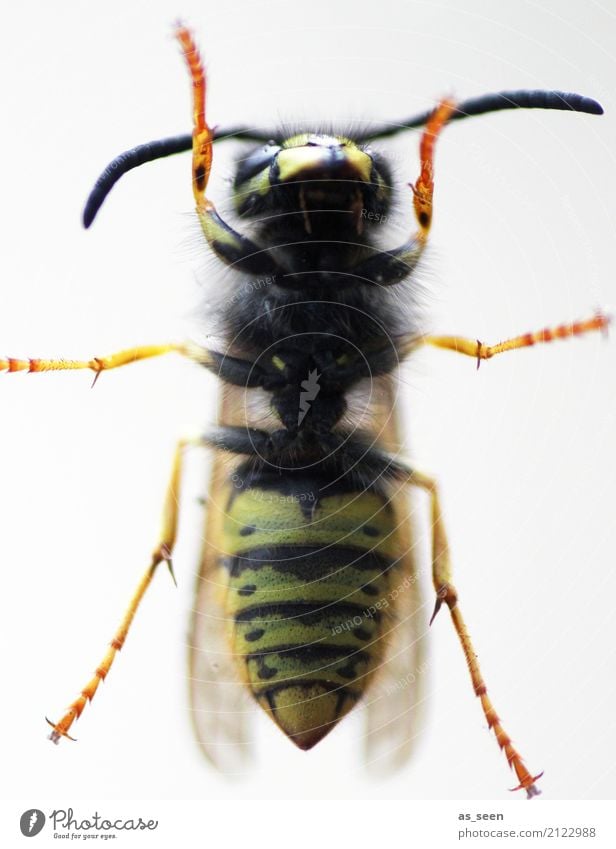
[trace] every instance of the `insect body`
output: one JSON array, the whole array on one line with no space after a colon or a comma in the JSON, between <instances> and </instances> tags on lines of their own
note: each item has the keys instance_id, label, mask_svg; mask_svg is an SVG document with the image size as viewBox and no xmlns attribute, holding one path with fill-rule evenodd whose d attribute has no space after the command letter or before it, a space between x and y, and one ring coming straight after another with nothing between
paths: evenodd
<instances>
[{"instance_id":1,"label":"insect body","mask_svg":"<svg viewBox=\"0 0 616 849\"><path fill-rule=\"evenodd\" d=\"M251 740L240 701L246 689L299 748L311 749L387 674L402 677L412 655L418 610L406 489L413 485L428 493L431 505L434 618L443 604L448 607L487 721L529 798L537 793L536 782L512 744L491 703L458 602L436 483L399 460L394 377L398 364L420 345L429 344L484 360L504 351L605 328L604 316L517 337L493 346L455 336L423 336L414 324L413 311L399 309L406 296L412 306L413 273L425 249L432 219L434 143L448 121L505 108L544 107L600 114L601 106L587 98L555 92L514 92L488 96L457 105L447 99L425 115L358 137L304 131L288 139L243 128L214 134L205 118L205 77L199 55L187 28L176 31L194 83L194 134L145 145L120 157L99 179L83 217L87 227L119 175L145 161L193 148L193 193L205 239L219 259L238 273L237 290L221 303L224 349L207 350L188 343L141 347L89 361L8 360L0 363L10 371L91 368L95 373L175 350L215 372L223 383L219 425L198 440L181 440L176 451L160 540L111 646L92 678L51 731L54 742L66 736L105 676L123 643L136 610L160 562L171 563L177 518L177 498L184 447L195 442L216 450L207 513L206 541L197 590L190 654L193 715L199 741L211 760L223 769L245 754ZM370 146L371 140L421 125L420 176L412 188L417 229L401 246L383 251L375 237L374 222L387 218L393 193L388 165ZM234 187L235 210L251 235L241 234L223 220L207 193L214 139L232 136L259 143L238 165ZM383 730L409 721L396 699L375 698L367 707L369 753L383 740ZM404 725L392 759L404 760L409 736Z\"/></svg>"}]
</instances>

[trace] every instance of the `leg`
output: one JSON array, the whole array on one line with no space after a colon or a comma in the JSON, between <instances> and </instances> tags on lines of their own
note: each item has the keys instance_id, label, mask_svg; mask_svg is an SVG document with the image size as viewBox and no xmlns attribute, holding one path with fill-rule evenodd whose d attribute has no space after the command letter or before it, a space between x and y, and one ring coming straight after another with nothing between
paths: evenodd
<instances>
[{"instance_id":1,"label":"leg","mask_svg":"<svg viewBox=\"0 0 616 849\"><path fill-rule=\"evenodd\" d=\"M211 247L224 262L248 273L276 276L278 270L266 252L261 251L257 245L231 228L218 214L212 201L205 196L212 163L212 150L214 134L207 122L205 113L206 93L206 76L199 52L191 33L186 27L180 25L175 31L190 73L193 90L193 159L192 163L193 183L193 192L197 211L204 234Z\"/></svg>"},{"instance_id":2,"label":"leg","mask_svg":"<svg viewBox=\"0 0 616 849\"><path fill-rule=\"evenodd\" d=\"M173 352L198 359L209 356L208 353L188 344L172 344L140 346L128 349L102 357L94 357L89 360L73 360L59 359L55 360L39 359L22 359L12 358L0 359L0 371L6 370L10 373L21 371L27 371L27 373L67 370L89 369L95 372L94 384L102 371L120 367L145 359L154 357Z\"/></svg>"},{"instance_id":3,"label":"leg","mask_svg":"<svg viewBox=\"0 0 616 849\"><path fill-rule=\"evenodd\" d=\"M49 737L54 743L58 743L62 737L73 739L68 732L75 720L79 718L87 703L92 701L101 681L105 680L117 653L124 645L131 623L160 563L165 561L174 580L171 556L176 537L183 449L193 441L181 440L176 447L171 475L165 497L160 538L152 553L152 559L137 587L119 627L110 643L101 663L96 669L94 675L82 690L80 696L72 702L59 722L55 723L46 719L53 729Z\"/></svg>"},{"instance_id":4,"label":"leg","mask_svg":"<svg viewBox=\"0 0 616 849\"><path fill-rule=\"evenodd\" d=\"M213 133L206 120L205 111L206 87L206 78L200 55L191 33L186 27L179 25L176 31L176 36L179 42L190 73L193 89L193 131L192 154L193 192L199 213L209 208L213 208L213 204L205 196L205 192L209 178L212 162Z\"/></svg>"},{"instance_id":5,"label":"leg","mask_svg":"<svg viewBox=\"0 0 616 849\"><path fill-rule=\"evenodd\" d=\"M419 229L415 238L423 245L427 240L432 220L432 207L434 184L433 180L434 170L434 150L437 138L447 122L455 111L455 104L449 100L443 100L439 104L428 121L420 141L420 158L421 170L420 175L414 186L411 186L414 196L414 207Z\"/></svg>"},{"instance_id":6,"label":"leg","mask_svg":"<svg viewBox=\"0 0 616 849\"><path fill-rule=\"evenodd\" d=\"M482 359L489 359L498 354L508 351L532 346L536 344L549 342L559 339L564 339L598 330L605 331L609 326L610 318L599 311L592 318L520 335L490 346L479 341L457 336L424 336L409 340L403 344L401 350L403 354L407 354L420 345L428 345L453 351L476 358L478 368Z\"/></svg>"},{"instance_id":7,"label":"leg","mask_svg":"<svg viewBox=\"0 0 616 849\"><path fill-rule=\"evenodd\" d=\"M69 370L89 369L96 373L92 386L94 386L102 371L108 370L131 364L146 359L170 353L178 353L188 358L193 359L206 367L213 369L217 365L216 354L191 343L172 343L171 344L140 346L131 348L102 357L94 357L89 360L73 360L61 359L51 360L34 358L24 359L10 358L0 359L0 372L5 370L11 373L25 370L29 373Z\"/></svg>"},{"instance_id":8,"label":"leg","mask_svg":"<svg viewBox=\"0 0 616 849\"><path fill-rule=\"evenodd\" d=\"M444 602L449 608L452 620L466 659L475 693L480 699L489 728L493 729L499 746L504 751L510 766L515 770L519 783L515 789L525 789L529 799L540 793L534 783L542 774L532 776L525 766L521 757L514 747L510 738L504 729L488 695L487 690L469 634L458 605L457 591L452 582L449 549L436 485L433 480L413 471L408 484L421 488L429 494L431 502L432 534L433 582L437 598L430 625Z\"/></svg>"},{"instance_id":9,"label":"leg","mask_svg":"<svg viewBox=\"0 0 616 849\"><path fill-rule=\"evenodd\" d=\"M392 285L406 278L416 267L427 242L432 220L432 207L434 184L434 153L436 141L440 133L457 108L452 100L442 100L428 119L420 143L420 175L415 184L410 184L414 197L414 208L418 229L407 242L398 248L372 257L355 268L354 273L376 281L378 285Z\"/></svg>"}]
</instances>

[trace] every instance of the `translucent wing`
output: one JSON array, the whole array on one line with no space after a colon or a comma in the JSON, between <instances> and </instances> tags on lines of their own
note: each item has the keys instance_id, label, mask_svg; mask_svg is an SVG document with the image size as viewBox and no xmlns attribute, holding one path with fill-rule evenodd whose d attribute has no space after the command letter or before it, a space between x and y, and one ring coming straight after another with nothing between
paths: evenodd
<instances>
[{"instance_id":1,"label":"translucent wing","mask_svg":"<svg viewBox=\"0 0 616 849\"><path fill-rule=\"evenodd\" d=\"M401 767L409 758L419 731L423 710L423 684L426 676L425 641L428 618L422 603L421 592L416 567L416 551L417 535L414 531L408 487L403 487L394 495L393 502L404 553L392 576L388 607L387 646L384 661L366 695L364 703L365 721L364 760L369 770L385 774L393 772ZM381 388L383 417L380 422L383 441L392 452L397 452L399 445L397 422L391 411L396 409L395 396L392 381L386 381Z\"/></svg>"},{"instance_id":2,"label":"translucent wing","mask_svg":"<svg viewBox=\"0 0 616 849\"><path fill-rule=\"evenodd\" d=\"M411 552L393 579L393 593L398 593L392 614L388 619L387 650L384 662L366 696L365 703L366 719L364 756L367 766L374 771L389 773L399 769L410 757L418 733L423 711L422 694L426 668L424 639L427 623L426 612L421 602L416 573L410 562L412 558Z\"/></svg>"},{"instance_id":3,"label":"translucent wing","mask_svg":"<svg viewBox=\"0 0 616 849\"><path fill-rule=\"evenodd\" d=\"M227 574L224 564L224 553L220 549L219 540L229 489L229 471L219 454L214 461L208 497L204 541L196 590L189 642L189 682L193 725L197 739L206 757L217 769L226 774L238 774L246 771L252 753L251 720L255 707L241 679L230 650L224 608ZM230 421L232 398L225 392L221 406L221 420Z\"/></svg>"}]
</instances>

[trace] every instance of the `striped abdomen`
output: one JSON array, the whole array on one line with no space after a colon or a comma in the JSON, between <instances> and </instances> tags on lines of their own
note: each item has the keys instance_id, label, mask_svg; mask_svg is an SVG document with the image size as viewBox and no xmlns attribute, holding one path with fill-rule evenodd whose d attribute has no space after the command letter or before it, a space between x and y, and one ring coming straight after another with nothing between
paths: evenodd
<instances>
[{"instance_id":1,"label":"striped abdomen","mask_svg":"<svg viewBox=\"0 0 616 849\"><path fill-rule=\"evenodd\" d=\"M361 696L382 659L384 622L388 601L389 570L398 558L394 512L384 497L373 492L339 492L331 495L319 494L319 480L296 475L275 485L270 478L252 481L250 487L234 493L227 508L223 541L229 573L226 608L231 626L232 649L255 697L281 728L300 748L309 749L325 736Z\"/></svg>"}]
</instances>

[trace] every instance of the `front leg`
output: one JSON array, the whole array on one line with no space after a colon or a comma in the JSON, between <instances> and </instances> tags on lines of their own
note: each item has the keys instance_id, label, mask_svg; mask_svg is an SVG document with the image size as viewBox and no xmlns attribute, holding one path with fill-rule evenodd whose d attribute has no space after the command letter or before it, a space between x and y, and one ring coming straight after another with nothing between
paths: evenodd
<instances>
[{"instance_id":1,"label":"front leg","mask_svg":"<svg viewBox=\"0 0 616 849\"><path fill-rule=\"evenodd\" d=\"M482 360L486 360L505 352L524 348L583 335L590 332L599 331L607 332L610 322L610 317L599 311L590 318L522 334L492 345L483 344L481 341L459 336L430 336L410 337L402 342L401 349L401 355L406 356L421 345L428 345L462 354L477 359L477 369Z\"/></svg>"},{"instance_id":2,"label":"front leg","mask_svg":"<svg viewBox=\"0 0 616 849\"><path fill-rule=\"evenodd\" d=\"M189 343L170 343L166 344L137 346L103 356L96 356L88 360L56 359L29 358L25 359L10 357L0 360L0 371L37 373L55 371L89 369L95 373L93 384L95 384L102 371L113 369L132 364L142 360L159 356L169 353L178 353L184 356L192 357L199 351L198 358L207 357L208 352L197 348Z\"/></svg>"},{"instance_id":3,"label":"front leg","mask_svg":"<svg viewBox=\"0 0 616 849\"><path fill-rule=\"evenodd\" d=\"M58 723L47 720L52 729L48 739L57 744L63 737L74 740L69 731L74 722L80 717L87 704L92 701L101 682L105 680L115 659L116 655L123 647L134 617L153 578L160 564L166 561L171 577L175 580L171 558L176 539L179 510L179 497L182 471L183 451L190 445L204 445L201 439L182 439L177 444L173 460L171 473L165 496L162 516L160 536L152 552L151 560L140 580L118 627L100 663L95 670L94 674L82 689L79 695L68 707Z\"/></svg>"},{"instance_id":4,"label":"front leg","mask_svg":"<svg viewBox=\"0 0 616 849\"><path fill-rule=\"evenodd\" d=\"M191 77L193 92L193 154L192 161L193 193L201 226L208 243L221 260L239 270L252 274L260 274L274 277L281 272L274 261L259 246L230 227L219 215L214 204L206 195L212 163L214 134L207 122L205 110L207 85L205 72L199 51L189 29L180 25L176 31L176 36L181 46Z\"/></svg>"}]
</instances>

